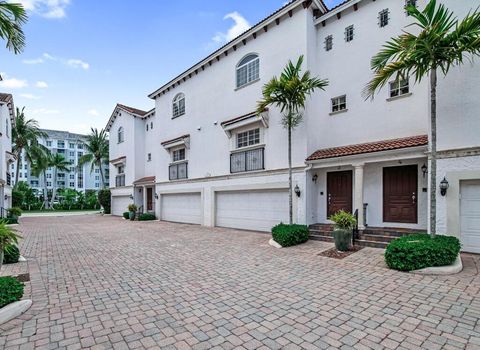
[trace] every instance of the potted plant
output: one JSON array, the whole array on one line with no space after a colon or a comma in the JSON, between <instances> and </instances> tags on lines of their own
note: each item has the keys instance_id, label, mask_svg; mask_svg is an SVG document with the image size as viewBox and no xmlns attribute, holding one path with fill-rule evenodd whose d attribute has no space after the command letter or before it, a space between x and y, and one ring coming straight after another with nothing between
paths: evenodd
<instances>
[{"instance_id":1,"label":"potted plant","mask_svg":"<svg viewBox=\"0 0 480 350\"><path fill-rule=\"evenodd\" d=\"M356 220L353 214L340 210L329 218L329 219L335 223L334 227L333 236L335 244L336 249L341 252L348 251L352 243L352 239L353 229L356 224Z\"/></svg>"},{"instance_id":2,"label":"potted plant","mask_svg":"<svg viewBox=\"0 0 480 350\"><path fill-rule=\"evenodd\" d=\"M130 204L128 207L129 215L129 219L133 221L135 220L136 210L137 212L137 206L134 204Z\"/></svg>"},{"instance_id":3,"label":"potted plant","mask_svg":"<svg viewBox=\"0 0 480 350\"><path fill-rule=\"evenodd\" d=\"M18 243L18 239L22 237L16 234L14 230L10 227L6 225L6 222L2 220L1 222L0 220L0 270L1 268L3 263L4 255L4 250L7 246Z\"/></svg>"},{"instance_id":4,"label":"potted plant","mask_svg":"<svg viewBox=\"0 0 480 350\"><path fill-rule=\"evenodd\" d=\"M20 216L22 215L22 210L18 207L13 207L8 210L9 216L9 217L13 219L13 221L17 221Z\"/></svg>"}]
</instances>

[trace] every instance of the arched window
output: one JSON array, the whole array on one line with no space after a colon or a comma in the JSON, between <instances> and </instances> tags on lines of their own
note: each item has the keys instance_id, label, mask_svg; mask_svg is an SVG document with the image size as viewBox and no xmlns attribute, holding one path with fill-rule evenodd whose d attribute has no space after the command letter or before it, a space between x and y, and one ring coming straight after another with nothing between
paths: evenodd
<instances>
[{"instance_id":1,"label":"arched window","mask_svg":"<svg viewBox=\"0 0 480 350\"><path fill-rule=\"evenodd\" d=\"M172 107L172 114L173 118L175 118L185 114L185 95L182 93L178 93L173 100Z\"/></svg>"},{"instance_id":2,"label":"arched window","mask_svg":"<svg viewBox=\"0 0 480 350\"><path fill-rule=\"evenodd\" d=\"M120 143L124 142L124 131L123 127L120 127L118 130L118 143Z\"/></svg>"},{"instance_id":3,"label":"arched window","mask_svg":"<svg viewBox=\"0 0 480 350\"><path fill-rule=\"evenodd\" d=\"M249 54L242 59L238 64L236 70L236 78L237 88L241 87L255 80L259 79L259 56L256 54Z\"/></svg>"}]
</instances>

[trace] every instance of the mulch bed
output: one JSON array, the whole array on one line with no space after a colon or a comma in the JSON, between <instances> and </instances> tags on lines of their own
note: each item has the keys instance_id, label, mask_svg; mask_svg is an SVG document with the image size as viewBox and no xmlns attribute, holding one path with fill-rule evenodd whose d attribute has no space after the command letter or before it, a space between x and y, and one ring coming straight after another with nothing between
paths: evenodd
<instances>
[{"instance_id":1,"label":"mulch bed","mask_svg":"<svg viewBox=\"0 0 480 350\"><path fill-rule=\"evenodd\" d=\"M342 252L337 251L335 247L322 252L317 255L330 258L341 259L342 259L355 253L363 249L363 247L353 246L350 251Z\"/></svg>"}]
</instances>

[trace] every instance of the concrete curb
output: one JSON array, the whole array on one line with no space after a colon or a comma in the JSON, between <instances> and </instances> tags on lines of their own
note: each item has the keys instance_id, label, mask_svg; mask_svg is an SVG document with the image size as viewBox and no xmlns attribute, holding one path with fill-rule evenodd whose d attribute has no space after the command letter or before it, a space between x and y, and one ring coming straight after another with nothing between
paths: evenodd
<instances>
[{"instance_id":1,"label":"concrete curb","mask_svg":"<svg viewBox=\"0 0 480 350\"><path fill-rule=\"evenodd\" d=\"M435 267L430 267L422 269L411 271L410 272L410 273L427 275L450 275L458 273L462 271L463 270L463 266L461 258L459 253L454 263L452 265Z\"/></svg>"},{"instance_id":2,"label":"concrete curb","mask_svg":"<svg viewBox=\"0 0 480 350\"><path fill-rule=\"evenodd\" d=\"M26 299L28 300L23 300L19 301L9 304L4 307L0 309L0 325L9 321L21 315L25 312L30 308L32 304L32 300Z\"/></svg>"},{"instance_id":3,"label":"concrete curb","mask_svg":"<svg viewBox=\"0 0 480 350\"><path fill-rule=\"evenodd\" d=\"M273 246L274 247L279 249L283 248L280 244L273 240L273 239L272 237L269 241L269 245Z\"/></svg>"}]
</instances>

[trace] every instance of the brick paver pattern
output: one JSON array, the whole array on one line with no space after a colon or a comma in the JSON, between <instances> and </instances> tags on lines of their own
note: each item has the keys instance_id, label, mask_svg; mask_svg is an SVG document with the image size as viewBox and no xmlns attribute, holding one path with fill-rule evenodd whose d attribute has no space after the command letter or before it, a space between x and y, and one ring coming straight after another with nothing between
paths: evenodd
<instances>
[{"instance_id":1,"label":"brick paver pattern","mask_svg":"<svg viewBox=\"0 0 480 350\"><path fill-rule=\"evenodd\" d=\"M317 256L320 251L330 248L332 244L313 242L287 249L276 249L268 245L268 235L243 231L159 222L139 223L126 221L116 217L80 216L60 218L24 218L20 227L23 238L21 252L36 265L47 292L45 306L28 320L0 334L0 349L109 349L157 348L162 349L370 349L480 349L480 280L477 269L478 257L466 256L468 269L458 275L446 277L419 276L387 270L381 263L382 250L370 249L361 251L344 260L338 260Z\"/></svg>"}]
</instances>

